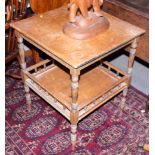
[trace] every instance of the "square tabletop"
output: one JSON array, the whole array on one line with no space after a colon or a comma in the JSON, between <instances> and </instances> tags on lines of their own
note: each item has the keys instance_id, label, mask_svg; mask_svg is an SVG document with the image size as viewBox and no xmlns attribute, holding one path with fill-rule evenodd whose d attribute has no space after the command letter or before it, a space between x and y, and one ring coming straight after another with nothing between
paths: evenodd
<instances>
[{"instance_id":1,"label":"square tabletop","mask_svg":"<svg viewBox=\"0 0 155 155\"><path fill-rule=\"evenodd\" d=\"M42 15L35 15L31 17L12 23L11 26L15 29L22 35L36 44L43 48L56 57L69 65L74 68L77 68L100 57L114 49L122 46L133 40L135 38L141 35L146 31L138 27L117 18L107 13L104 13L106 18L110 21L110 27L106 32L102 33L91 39L83 40L79 40L73 39L69 37L63 33L63 26L69 19L69 13L66 7L62 7L57 9L47 12Z\"/></svg>"}]
</instances>

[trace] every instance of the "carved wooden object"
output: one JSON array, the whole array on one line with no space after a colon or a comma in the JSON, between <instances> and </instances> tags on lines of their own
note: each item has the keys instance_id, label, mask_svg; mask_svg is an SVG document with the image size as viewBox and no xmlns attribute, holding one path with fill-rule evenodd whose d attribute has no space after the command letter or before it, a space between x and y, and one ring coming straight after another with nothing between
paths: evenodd
<instances>
[{"instance_id":1,"label":"carved wooden object","mask_svg":"<svg viewBox=\"0 0 155 155\"><path fill-rule=\"evenodd\" d=\"M66 7L58 9L43 14L43 18L37 15L22 21L11 24L19 33L19 37L21 37L38 48L51 57L51 59L42 61L30 67L26 68L22 41L19 41L21 65L23 73L23 79L26 86L26 94L30 93L27 87L33 90L58 111L71 122L71 142L75 145L78 138L77 135L77 128L78 122L100 106L104 104L113 97L122 91L123 91L124 96L122 100L121 105L125 106L125 99L130 81L132 68L136 46L136 38L143 34L144 30L130 24L112 16L104 12L105 17L109 19L110 25L109 30L97 36L94 39L82 40L73 39L63 34L62 29L63 25L67 22L69 14ZM129 58L129 68L127 73L122 71L108 62L106 62L104 58L114 52L130 44L131 44L131 54ZM30 99L27 94L27 102L30 106ZM55 63L52 62L54 58ZM35 28L32 26L35 25Z\"/></svg>"},{"instance_id":2,"label":"carved wooden object","mask_svg":"<svg viewBox=\"0 0 155 155\"><path fill-rule=\"evenodd\" d=\"M104 13L103 12L100 8L100 1L98 0L70 0L69 9L69 22L67 22L64 26L63 30L65 34L73 38L78 39L88 39L94 37L100 33L106 31L109 27L109 23L107 19L107 18L104 17ZM91 6L93 7L93 11L88 11ZM77 15L77 13L80 9L80 15Z\"/></svg>"}]
</instances>

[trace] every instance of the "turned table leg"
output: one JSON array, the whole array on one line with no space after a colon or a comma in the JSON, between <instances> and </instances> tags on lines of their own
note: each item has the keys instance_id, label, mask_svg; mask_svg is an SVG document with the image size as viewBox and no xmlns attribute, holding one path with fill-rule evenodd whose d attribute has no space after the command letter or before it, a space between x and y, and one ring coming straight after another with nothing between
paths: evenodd
<instances>
[{"instance_id":1,"label":"turned table leg","mask_svg":"<svg viewBox=\"0 0 155 155\"><path fill-rule=\"evenodd\" d=\"M71 141L74 146L76 144L77 136L76 132L77 132L78 115L78 106L77 102L78 96L78 82L79 78L78 74L72 73L71 74L71 82L72 80L71 87L71 93L72 99L71 112L70 116L71 126Z\"/></svg>"},{"instance_id":2,"label":"turned table leg","mask_svg":"<svg viewBox=\"0 0 155 155\"><path fill-rule=\"evenodd\" d=\"M29 94L30 90L26 83L25 82L26 78L24 74L24 72L26 69L26 67L25 54L24 49L23 38L18 36L18 40L19 54L19 61L21 68L22 79L23 79L25 91L26 93L26 101L28 108L29 112L31 108L31 101L30 92Z\"/></svg>"},{"instance_id":3,"label":"turned table leg","mask_svg":"<svg viewBox=\"0 0 155 155\"><path fill-rule=\"evenodd\" d=\"M129 86L131 82L131 77L133 66L134 61L135 57L136 50L137 44L137 40L135 39L131 44L129 56L128 61L128 71L127 72L129 76L129 80L128 85ZM126 98L128 90L128 88L127 88L123 90L123 96L121 100L121 103L120 104L122 109L125 105L126 99Z\"/></svg>"},{"instance_id":4,"label":"turned table leg","mask_svg":"<svg viewBox=\"0 0 155 155\"><path fill-rule=\"evenodd\" d=\"M123 91L123 96L120 103L121 109L123 109L125 105L126 101L127 91L128 93L128 88L125 88Z\"/></svg>"}]
</instances>

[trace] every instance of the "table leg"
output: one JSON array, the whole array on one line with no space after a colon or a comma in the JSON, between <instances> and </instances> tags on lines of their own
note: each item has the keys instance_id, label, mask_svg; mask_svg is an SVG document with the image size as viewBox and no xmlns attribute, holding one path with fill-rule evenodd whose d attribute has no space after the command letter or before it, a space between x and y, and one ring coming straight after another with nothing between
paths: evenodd
<instances>
[{"instance_id":1,"label":"table leg","mask_svg":"<svg viewBox=\"0 0 155 155\"><path fill-rule=\"evenodd\" d=\"M125 105L126 101L127 91L128 93L128 88L125 88L123 91L123 96L121 100L120 105L121 109L123 109Z\"/></svg>"},{"instance_id":2,"label":"table leg","mask_svg":"<svg viewBox=\"0 0 155 155\"><path fill-rule=\"evenodd\" d=\"M24 72L26 69L26 67L25 54L24 49L23 38L22 37L18 37L18 41L19 53L19 61L21 68L22 79L23 79L25 91L26 93L26 101L28 108L29 112L31 109L31 101L30 92L29 94L30 90L26 83L25 82L26 78L25 77Z\"/></svg>"},{"instance_id":3,"label":"table leg","mask_svg":"<svg viewBox=\"0 0 155 155\"><path fill-rule=\"evenodd\" d=\"M135 39L131 44L129 56L128 61L128 71L127 72L129 76L129 80L128 85L129 86L131 82L131 77L133 66L135 56L137 44L137 40ZM126 99L126 98L128 90L128 88L127 88L123 90L123 96L121 100L121 103L120 103L122 110L125 105Z\"/></svg>"},{"instance_id":4,"label":"table leg","mask_svg":"<svg viewBox=\"0 0 155 155\"><path fill-rule=\"evenodd\" d=\"M147 101L145 107L145 113L148 113L149 111L149 101Z\"/></svg>"},{"instance_id":5,"label":"table leg","mask_svg":"<svg viewBox=\"0 0 155 155\"><path fill-rule=\"evenodd\" d=\"M78 84L79 76L74 74L71 74L71 79L72 81L71 88L72 104L71 108L72 108L70 117L71 125L71 141L74 146L76 143L77 137L76 133L77 131L78 115L78 106L77 102L78 94Z\"/></svg>"}]
</instances>

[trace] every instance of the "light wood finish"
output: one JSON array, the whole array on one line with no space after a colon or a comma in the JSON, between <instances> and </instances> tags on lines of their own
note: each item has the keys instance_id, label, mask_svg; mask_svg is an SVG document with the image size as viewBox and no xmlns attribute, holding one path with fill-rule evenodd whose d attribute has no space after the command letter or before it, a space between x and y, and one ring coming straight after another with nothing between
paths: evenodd
<instances>
[{"instance_id":1,"label":"light wood finish","mask_svg":"<svg viewBox=\"0 0 155 155\"><path fill-rule=\"evenodd\" d=\"M29 94L30 89L29 88L25 82L26 78L24 72L26 69L25 53L24 49L23 38L22 39L19 35L18 38L18 45L19 51L20 61L21 71L23 72L21 72L24 84L24 86L26 94L26 100L28 107L29 112L31 109L31 101L30 92Z\"/></svg>"},{"instance_id":2,"label":"light wood finish","mask_svg":"<svg viewBox=\"0 0 155 155\"><path fill-rule=\"evenodd\" d=\"M125 106L127 93L128 93L128 88L124 89L122 94L123 96L121 100L120 105L120 106L122 110Z\"/></svg>"},{"instance_id":3,"label":"light wood finish","mask_svg":"<svg viewBox=\"0 0 155 155\"><path fill-rule=\"evenodd\" d=\"M30 4L31 8L35 14L38 14L42 19L43 15L41 15L45 12L58 8L64 5L68 5L66 4L70 1L68 0L30 0ZM34 60L35 63L38 63L40 60L39 52L35 49L32 49Z\"/></svg>"},{"instance_id":4,"label":"light wood finish","mask_svg":"<svg viewBox=\"0 0 155 155\"><path fill-rule=\"evenodd\" d=\"M110 15L105 13L105 17L107 17L110 23L110 27L105 33L101 34L96 37L92 39L83 41L72 39L63 34L62 29L63 25L68 19L68 13L66 8L61 8L45 13L43 19L38 15L32 17L28 19L26 19L21 22L16 22L11 25L22 34L24 38L35 45L44 49L44 52L51 56L55 56L55 60L62 61L63 64L66 63L72 67L77 68L105 54L109 52L113 49L119 46L119 47L131 41L135 37L140 35L144 33L144 30L130 24L121 20ZM35 28L33 30L32 28L35 24Z\"/></svg>"},{"instance_id":5,"label":"light wood finish","mask_svg":"<svg viewBox=\"0 0 155 155\"><path fill-rule=\"evenodd\" d=\"M79 76L76 71L75 69L73 72L74 73L70 72L72 73L71 75L71 82L72 80L71 87L71 109L70 116L71 120L70 118L71 126L71 140L74 145L75 145L77 138L76 131L77 133L78 114L79 116L78 105L79 107L78 102L78 89L79 85L78 80L79 82Z\"/></svg>"},{"instance_id":6,"label":"light wood finish","mask_svg":"<svg viewBox=\"0 0 155 155\"><path fill-rule=\"evenodd\" d=\"M78 100L76 101L71 95L70 77L68 72L64 71L63 68L60 68L52 64L52 60L45 60L29 67L25 70L26 84L36 92L50 104L66 117L72 124L76 125L78 121L107 101L118 93L124 89L128 87L129 76L125 72L121 71L111 64L105 62L101 65L94 69L90 68L87 72L82 73L80 77L80 81L79 85L82 86L78 92L82 92L85 93L85 96L80 96L85 102L80 103ZM96 92L97 88L97 85L101 85L100 88L102 90ZM79 86L76 84L71 86L75 88ZM70 73L74 74L76 73L78 76L78 72L72 72ZM94 79L90 76L96 75ZM93 97L92 94L88 93L93 92ZM73 80L77 81L77 78ZM93 87L95 89L92 89L92 85ZM68 101L66 100L68 97ZM86 82L89 81L91 82ZM86 97L87 94L87 99Z\"/></svg>"},{"instance_id":7,"label":"light wood finish","mask_svg":"<svg viewBox=\"0 0 155 155\"><path fill-rule=\"evenodd\" d=\"M131 82L131 78L132 76L131 75L133 67L134 60L136 52L137 44L137 39L134 39L131 45L130 50L128 61L128 69L127 74L128 72L129 78L128 84L129 86ZM127 96L128 89L126 88L127 89L123 90L123 96L120 104L122 109L124 108L126 100L126 96Z\"/></svg>"},{"instance_id":8,"label":"light wood finish","mask_svg":"<svg viewBox=\"0 0 155 155\"><path fill-rule=\"evenodd\" d=\"M87 105L94 101L94 100L100 96L112 87L114 87L119 83L123 81L126 81L126 78L121 77L123 78L117 76L113 74L108 73L108 70L105 68L97 67L88 71L80 76L79 86L79 90L78 92L79 96L77 101L79 110L83 108ZM47 70L42 70L45 71L38 74L32 74L30 78L34 78L32 79L48 92L54 96L57 100L61 102L70 110L72 109L71 105L76 102L77 95L75 91L75 100L74 97L72 102L71 89L71 82L69 73L58 67L54 66ZM31 75L27 73L26 73L29 77ZM74 86L75 88L75 84L74 82ZM27 72L29 69L28 67ZM126 73L122 74L125 75L125 74Z\"/></svg>"},{"instance_id":9,"label":"light wood finish","mask_svg":"<svg viewBox=\"0 0 155 155\"><path fill-rule=\"evenodd\" d=\"M136 38L143 34L144 30L125 22L105 13L105 15L108 19L110 23L110 27L107 32L89 40L83 41L72 39L63 34L62 30L63 24L67 21L68 17L67 9L64 7L46 13L41 17L37 15L19 22L12 24L12 27L18 31L21 37L28 41L50 56L52 60L45 60L23 70L25 84L32 89L63 115L71 122L71 140L74 145L77 139L76 135L78 122L97 108L122 91L125 98L131 77L131 68L133 64L136 45ZM103 60L103 58L119 49L124 47L131 44L131 54L129 58L129 68L127 74L116 67ZM20 50L21 67L25 67L24 62L24 55L22 50ZM57 61L53 64L53 59ZM35 28L31 25L36 25Z\"/></svg>"},{"instance_id":10,"label":"light wood finish","mask_svg":"<svg viewBox=\"0 0 155 155\"><path fill-rule=\"evenodd\" d=\"M130 54L129 52L130 56L129 54L128 68L128 74L131 75L132 70L135 56L136 52L137 44L137 40L135 39L132 43L130 49Z\"/></svg>"}]
</instances>

